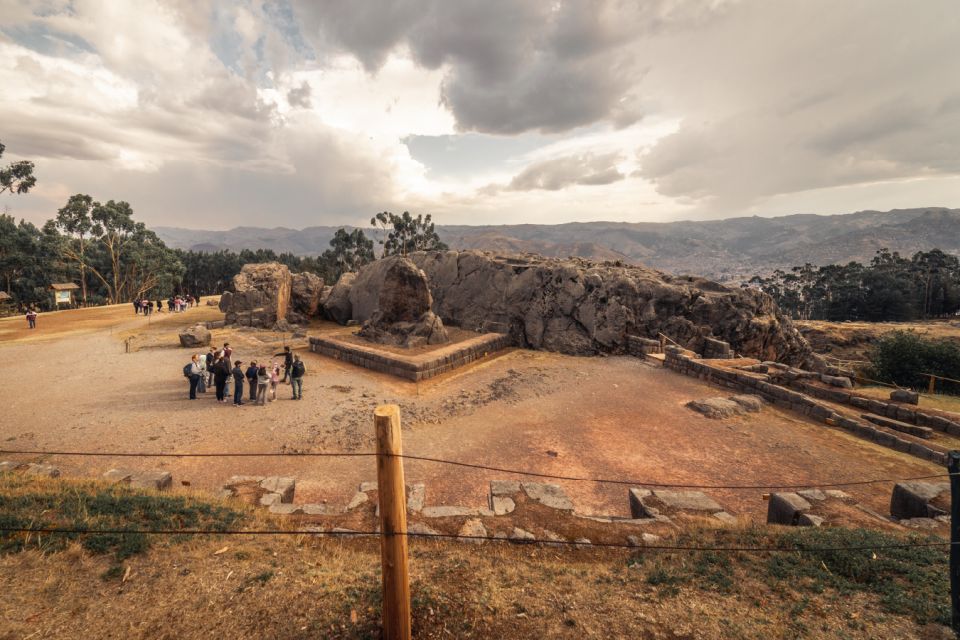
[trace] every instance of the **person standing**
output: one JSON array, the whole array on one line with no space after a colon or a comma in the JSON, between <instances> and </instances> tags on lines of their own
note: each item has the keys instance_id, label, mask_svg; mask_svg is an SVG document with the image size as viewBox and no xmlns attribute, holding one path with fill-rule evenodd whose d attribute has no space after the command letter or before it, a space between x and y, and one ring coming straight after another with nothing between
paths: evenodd
<instances>
[{"instance_id":1,"label":"person standing","mask_svg":"<svg viewBox=\"0 0 960 640\"><path fill-rule=\"evenodd\" d=\"M197 354L197 363L200 370L200 378L197 387L197 393L206 393L207 365L205 356Z\"/></svg>"},{"instance_id":2,"label":"person standing","mask_svg":"<svg viewBox=\"0 0 960 640\"><path fill-rule=\"evenodd\" d=\"M216 397L218 403L225 403L225 389L228 378L230 375L230 369L224 359L220 358L214 363L214 380L216 391Z\"/></svg>"},{"instance_id":3,"label":"person standing","mask_svg":"<svg viewBox=\"0 0 960 640\"><path fill-rule=\"evenodd\" d=\"M275 361L272 365L270 372L270 402L277 400L277 390L280 380L280 365Z\"/></svg>"},{"instance_id":4,"label":"person standing","mask_svg":"<svg viewBox=\"0 0 960 640\"><path fill-rule=\"evenodd\" d=\"M156 302L156 306L158 314L163 312L163 302L160 298Z\"/></svg>"},{"instance_id":5,"label":"person standing","mask_svg":"<svg viewBox=\"0 0 960 640\"><path fill-rule=\"evenodd\" d=\"M305 373L305 366L299 355L295 355L293 363L291 366L291 384L293 395L293 399L298 400L302 399L302 391L303 377Z\"/></svg>"},{"instance_id":6,"label":"person standing","mask_svg":"<svg viewBox=\"0 0 960 640\"><path fill-rule=\"evenodd\" d=\"M229 347L229 343L224 343L224 347L222 351L222 356L225 362L226 369L231 372L233 367L232 364L231 356L233 350ZM231 388L230 388L232 376L227 379L225 390L226 397L229 397L231 393Z\"/></svg>"},{"instance_id":7,"label":"person standing","mask_svg":"<svg viewBox=\"0 0 960 640\"><path fill-rule=\"evenodd\" d=\"M240 360L234 363L232 371L234 385L233 404L236 406L241 406L244 404L242 400L243 394L245 373L241 367L242 363Z\"/></svg>"},{"instance_id":8,"label":"person standing","mask_svg":"<svg viewBox=\"0 0 960 640\"><path fill-rule=\"evenodd\" d=\"M270 381L270 375L265 365L261 365L258 369L257 378L257 404L263 406L266 402L267 391Z\"/></svg>"},{"instance_id":9,"label":"person standing","mask_svg":"<svg viewBox=\"0 0 960 640\"><path fill-rule=\"evenodd\" d=\"M195 353L191 358L191 363L186 367L184 372L189 382L189 399L192 400L197 399L196 392L200 377L200 370L197 360L199 359Z\"/></svg>"},{"instance_id":10,"label":"person standing","mask_svg":"<svg viewBox=\"0 0 960 640\"><path fill-rule=\"evenodd\" d=\"M274 357L283 356L284 358L284 374L281 382L286 383L290 377L291 368L293 363L293 355L290 346L285 346L283 352L274 354Z\"/></svg>"},{"instance_id":11,"label":"person standing","mask_svg":"<svg viewBox=\"0 0 960 640\"><path fill-rule=\"evenodd\" d=\"M139 300L134 300L132 304L135 310L135 315L139 314L140 312L140 304Z\"/></svg>"},{"instance_id":12,"label":"person standing","mask_svg":"<svg viewBox=\"0 0 960 640\"><path fill-rule=\"evenodd\" d=\"M26 319L28 324L28 328L32 330L36 328L36 322L38 314L33 308L27 310L26 315Z\"/></svg>"},{"instance_id":13,"label":"person standing","mask_svg":"<svg viewBox=\"0 0 960 640\"><path fill-rule=\"evenodd\" d=\"M252 402L256 401L257 395L257 375L258 369L256 361L252 361L246 371L246 377L249 387L249 398Z\"/></svg>"},{"instance_id":14,"label":"person standing","mask_svg":"<svg viewBox=\"0 0 960 640\"><path fill-rule=\"evenodd\" d=\"M205 357L206 363L207 382L206 383L207 386L213 386L213 365L215 361L215 355L214 348L210 347L208 352Z\"/></svg>"}]
</instances>

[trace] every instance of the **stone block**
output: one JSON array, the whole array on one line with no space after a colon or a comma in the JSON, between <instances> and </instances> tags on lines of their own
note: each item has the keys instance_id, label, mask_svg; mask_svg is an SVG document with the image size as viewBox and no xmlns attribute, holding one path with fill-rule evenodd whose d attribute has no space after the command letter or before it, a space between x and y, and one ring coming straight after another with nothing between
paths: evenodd
<instances>
[{"instance_id":1,"label":"stone block","mask_svg":"<svg viewBox=\"0 0 960 640\"><path fill-rule=\"evenodd\" d=\"M259 504L263 506L269 507L275 504L278 504L282 502L282 496L278 493L266 493L260 497Z\"/></svg>"},{"instance_id":2,"label":"stone block","mask_svg":"<svg viewBox=\"0 0 960 640\"><path fill-rule=\"evenodd\" d=\"M490 495L490 508L496 516L506 515L514 511L515 507L515 502L511 497L495 495Z\"/></svg>"},{"instance_id":3,"label":"stone block","mask_svg":"<svg viewBox=\"0 0 960 640\"><path fill-rule=\"evenodd\" d=\"M360 483L358 490L362 492L367 492L378 491L378 482L372 482L368 481Z\"/></svg>"},{"instance_id":4,"label":"stone block","mask_svg":"<svg viewBox=\"0 0 960 640\"><path fill-rule=\"evenodd\" d=\"M304 515L327 516L341 515L343 510L328 504L309 503L301 506L301 510Z\"/></svg>"},{"instance_id":5,"label":"stone block","mask_svg":"<svg viewBox=\"0 0 960 640\"><path fill-rule=\"evenodd\" d=\"M572 503L563 490L559 485L553 484L526 482L522 482L521 486L529 498L551 508L571 511L575 508Z\"/></svg>"},{"instance_id":6,"label":"stone block","mask_svg":"<svg viewBox=\"0 0 960 640\"><path fill-rule=\"evenodd\" d=\"M509 540L520 543L528 543L536 539L533 534L523 529L516 527L514 527L509 535Z\"/></svg>"},{"instance_id":7,"label":"stone block","mask_svg":"<svg viewBox=\"0 0 960 640\"><path fill-rule=\"evenodd\" d=\"M487 531L480 519L469 519L463 524L457 535L468 537L461 541L474 544L481 544L487 541L479 538L486 538L488 535Z\"/></svg>"},{"instance_id":8,"label":"stone block","mask_svg":"<svg viewBox=\"0 0 960 640\"><path fill-rule=\"evenodd\" d=\"M811 509L811 504L798 494L789 492L771 494L768 503L767 523L794 526L798 524L800 516L806 511Z\"/></svg>"},{"instance_id":9,"label":"stone block","mask_svg":"<svg viewBox=\"0 0 960 640\"><path fill-rule=\"evenodd\" d=\"M803 526L818 527L822 526L824 522L824 518L816 515L804 513L799 516L797 524L799 526Z\"/></svg>"},{"instance_id":10,"label":"stone block","mask_svg":"<svg viewBox=\"0 0 960 640\"><path fill-rule=\"evenodd\" d=\"M21 463L14 462L10 461L0 461L0 473L9 473L14 471L20 467Z\"/></svg>"},{"instance_id":11,"label":"stone block","mask_svg":"<svg viewBox=\"0 0 960 640\"><path fill-rule=\"evenodd\" d=\"M153 470L134 473L129 480L130 487L134 487L157 490L166 490L172 487L173 482L173 478L170 472L159 470Z\"/></svg>"},{"instance_id":12,"label":"stone block","mask_svg":"<svg viewBox=\"0 0 960 640\"><path fill-rule=\"evenodd\" d=\"M699 511L714 512L721 511L722 507L714 500L704 493L697 491L680 491L657 489L652 492L654 497L666 506L671 509L683 511Z\"/></svg>"},{"instance_id":13,"label":"stone block","mask_svg":"<svg viewBox=\"0 0 960 640\"><path fill-rule=\"evenodd\" d=\"M369 499L367 493L358 491L354 495L346 507L346 510L349 511L353 510L367 503Z\"/></svg>"},{"instance_id":14,"label":"stone block","mask_svg":"<svg viewBox=\"0 0 960 640\"><path fill-rule=\"evenodd\" d=\"M638 488L630 488L628 495L631 517L637 519L653 517L644 501L652 495L652 491Z\"/></svg>"},{"instance_id":15,"label":"stone block","mask_svg":"<svg viewBox=\"0 0 960 640\"><path fill-rule=\"evenodd\" d=\"M440 532L422 523L410 523L407 528L408 534L414 535L433 536L440 534Z\"/></svg>"},{"instance_id":16,"label":"stone block","mask_svg":"<svg viewBox=\"0 0 960 640\"><path fill-rule=\"evenodd\" d=\"M850 379L844 376L832 376L821 373L820 378L821 382L832 386L849 389L853 389L853 385Z\"/></svg>"},{"instance_id":17,"label":"stone block","mask_svg":"<svg viewBox=\"0 0 960 640\"><path fill-rule=\"evenodd\" d=\"M516 481L508 481L494 480L490 482L490 494L493 496L511 496L521 492L520 482Z\"/></svg>"},{"instance_id":18,"label":"stone block","mask_svg":"<svg viewBox=\"0 0 960 640\"><path fill-rule=\"evenodd\" d=\"M418 513L423 510L425 499L425 485L421 483L417 483L419 484L407 485L406 489L407 493L407 510L411 513Z\"/></svg>"},{"instance_id":19,"label":"stone block","mask_svg":"<svg viewBox=\"0 0 960 640\"><path fill-rule=\"evenodd\" d=\"M919 405L919 393L905 389L898 389L890 392L890 401L914 405Z\"/></svg>"},{"instance_id":20,"label":"stone block","mask_svg":"<svg viewBox=\"0 0 960 640\"><path fill-rule=\"evenodd\" d=\"M289 515L302 514L303 512L301 506L287 503L274 503L268 508L269 513L277 515Z\"/></svg>"},{"instance_id":21,"label":"stone block","mask_svg":"<svg viewBox=\"0 0 960 640\"><path fill-rule=\"evenodd\" d=\"M746 412L759 412L763 406L763 401L760 396L748 394L731 396L729 399L742 407Z\"/></svg>"},{"instance_id":22,"label":"stone block","mask_svg":"<svg viewBox=\"0 0 960 640\"><path fill-rule=\"evenodd\" d=\"M817 489L808 489L806 490L802 490L795 492L800 496L807 500L818 501L822 501L827 499L827 495L824 491Z\"/></svg>"},{"instance_id":23,"label":"stone block","mask_svg":"<svg viewBox=\"0 0 960 640\"><path fill-rule=\"evenodd\" d=\"M260 487L269 492L279 493L282 497L282 503L290 503L293 501L295 489L295 479L291 477L271 476L263 479L260 483Z\"/></svg>"},{"instance_id":24,"label":"stone block","mask_svg":"<svg viewBox=\"0 0 960 640\"><path fill-rule=\"evenodd\" d=\"M432 506L423 508L422 513L423 517L430 518L463 517L474 517L480 514L477 509L459 506Z\"/></svg>"},{"instance_id":25,"label":"stone block","mask_svg":"<svg viewBox=\"0 0 960 640\"><path fill-rule=\"evenodd\" d=\"M736 517L725 511L721 511L713 514L713 517L719 520L725 524L732 525L738 522Z\"/></svg>"},{"instance_id":26,"label":"stone block","mask_svg":"<svg viewBox=\"0 0 960 640\"><path fill-rule=\"evenodd\" d=\"M919 518L932 518L946 514L945 510L930 503L946 492L949 496L950 487L948 483L906 482L896 483L891 496L890 511L891 516L898 519Z\"/></svg>"},{"instance_id":27,"label":"stone block","mask_svg":"<svg viewBox=\"0 0 960 640\"><path fill-rule=\"evenodd\" d=\"M34 463L30 463L23 469L24 473L52 478L60 477L60 470L51 465Z\"/></svg>"},{"instance_id":28,"label":"stone block","mask_svg":"<svg viewBox=\"0 0 960 640\"><path fill-rule=\"evenodd\" d=\"M129 483L130 480L134 472L132 471L120 469L111 469L104 473L102 477L107 481L115 483Z\"/></svg>"},{"instance_id":29,"label":"stone block","mask_svg":"<svg viewBox=\"0 0 960 640\"><path fill-rule=\"evenodd\" d=\"M263 476L235 475L229 478L223 485L224 488L232 488L246 484L258 484L265 479Z\"/></svg>"}]
</instances>

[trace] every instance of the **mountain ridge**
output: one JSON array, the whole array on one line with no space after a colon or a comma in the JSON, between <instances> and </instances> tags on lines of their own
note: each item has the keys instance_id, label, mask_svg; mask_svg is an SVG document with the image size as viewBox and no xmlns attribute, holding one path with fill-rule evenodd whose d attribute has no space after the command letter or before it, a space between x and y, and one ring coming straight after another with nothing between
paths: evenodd
<instances>
[{"instance_id":1,"label":"mountain ridge","mask_svg":"<svg viewBox=\"0 0 960 640\"><path fill-rule=\"evenodd\" d=\"M739 281L758 274L809 263L818 265L853 261L868 262L879 248L887 248L905 255L935 248L960 254L960 209L925 207L882 212L869 210L837 215L799 214L770 218L755 216L702 221L648 222L573 222L557 224L477 225L436 225L441 239L455 249L480 249L503 253L533 252L550 257L576 256L598 260L633 262L676 274L695 274L721 281ZM328 243L339 226L316 225L297 230L286 227L265 228L244 226L224 231L194 230L159 226L154 230L170 246L183 249L212 250L270 249L302 255L316 255L329 247Z\"/></svg>"}]
</instances>

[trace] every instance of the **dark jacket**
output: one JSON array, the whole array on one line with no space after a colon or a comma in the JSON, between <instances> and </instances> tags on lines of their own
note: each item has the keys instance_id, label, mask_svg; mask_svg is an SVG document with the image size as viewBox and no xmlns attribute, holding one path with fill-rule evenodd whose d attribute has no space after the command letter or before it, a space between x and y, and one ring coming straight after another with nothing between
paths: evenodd
<instances>
[{"instance_id":1,"label":"dark jacket","mask_svg":"<svg viewBox=\"0 0 960 640\"><path fill-rule=\"evenodd\" d=\"M222 360L213 366L214 377L216 384L225 383L230 373L229 366Z\"/></svg>"},{"instance_id":2,"label":"dark jacket","mask_svg":"<svg viewBox=\"0 0 960 640\"><path fill-rule=\"evenodd\" d=\"M292 351L285 351L280 353L274 354L274 357L280 356L284 356L284 364L285 368L289 369L293 362L293 355Z\"/></svg>"},{"instance_id":3,"label":"dark jacket","mask_svg":"<svg viewBox=\"0 0 960 640\"><path fill-rule=\"evenodd\" d=\"M238 364L232 370L232 374L236 385L238 385L238 388L243 385L244 381L244 373Z\"/></svg>"},{"instance_id":4,"label":"dark jacket","mask_svg":"<svg viewBox=\"0 0 960 640\"><path fill-rule=\"evenodd\" d=\"M247 368L245 376L250 383L255 384L257 381L257 377L258 367L253 365L252 365Z\"/></svg>"}]
</instances>

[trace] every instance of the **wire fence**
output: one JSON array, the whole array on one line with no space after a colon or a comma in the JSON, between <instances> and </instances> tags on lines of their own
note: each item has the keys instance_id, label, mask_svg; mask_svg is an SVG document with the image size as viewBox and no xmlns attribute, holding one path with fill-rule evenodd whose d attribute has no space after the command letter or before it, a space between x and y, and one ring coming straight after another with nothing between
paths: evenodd
<instances>
[{"instance_id":1,"label":"wire fence","mask_svg":"<svg viewBox=\"0 0 960 640\"><path fill-rule=\"evenodd\" d=\"M800 546L739 546L659 545L595 542L584 542L536 538L514 539L503 537L440 533L436 532L410 532L387 534L377 531L315 531L299 529L270 529L264 530L248 529L226 530L208 529L131 529L127 528L95 529L44 527L0 527L0 533L12 533L78 535L148 535L171 536L283 536L349 538L378 537L387 535L411 538L461 540L473 542L485 542L587 548L612 548L633 550L700 553L717 552L766 553L868 551L917 548L948 547L960 544L947 541L888 543L872 545L824 546L820 547Z\"/></svg>"},{"instance_id":2,"label":"wire fence","mask_svg":"<svg viewBox=\"0 0 960 640\"><path fill-rule=\"evenodd\" d=\"M36 450L20 450L0 449L0 455L34 455L46 457L60 456L85 457L128 457L151 458L278 457L384 457L423 462L544 479L577 482L588 482L626 486L683 489L726 490L826 489L866 485L918 481L951 477L947 472L900 478L878 478L825 482L797 483L788 482L765 484L707 484L655 481L639 479L621 479L555 474L408 454L379 454L375 452L210 452L195 453L143 452L99 452Z\"/></svg>"},{"instance_id":3,"label":"wire fence","mask_svg":"<svg viewBox=\"0 0 960 640\"><path fill-rule=\"evenodd\" d=\"M445 539L475 542L500 542L581 548L613 548L652 551L679 552L734 552L757 553L869 551L900 548L947 547L957 543L942 541L898 543L875 545L828 547L658 545L576 541L534 538L514 539L503 537L420 532L385 534L379 531L353 531L349 530L321 531L298 529L164 529L37 527L0 526L0 534L87 535L234 536L320 536L342 538L396 535L422 539ZM408 454L384 454L373 452L198 452L192 453L73 451L0 449L0 454L9 455L164 458L263 457L301 457L348 458L380 456L562 481L589 482L659 488L745 490L820 489L927 480L960 474L941 473L901 478L880 478L800 484L792 483L766 484L709 484L657 482L633 479L617 479L553 474Z\"/></svg>"}]
</instances>

